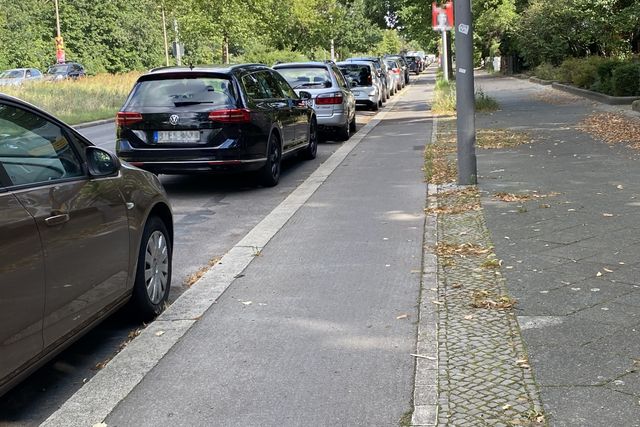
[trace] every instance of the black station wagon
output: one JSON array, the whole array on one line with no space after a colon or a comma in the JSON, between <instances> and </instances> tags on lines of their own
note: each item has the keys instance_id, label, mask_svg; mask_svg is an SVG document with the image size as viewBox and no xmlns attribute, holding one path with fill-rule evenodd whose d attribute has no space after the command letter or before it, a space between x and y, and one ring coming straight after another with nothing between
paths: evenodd
<instances>
[{"instance_id":1,"label":"black station wagon","mask_svg":"<svg viewBox=\"0 0 640 427\"><path fill-rule=\"evenodd\" d=\"M255 172L263 186L275 186L279 181L282 158L292 154L301 154L308 159L315 159L317 150L317 121L313 110L307 102L311 95L302 91L299 96L279 73L264 65L245 64L232 66L187 68L170 67L153 70L139 78L116 118L117 132L116 150L120 158L136 166L155 173L178 174L205 172Z\"/></svg>"}]
</instances>

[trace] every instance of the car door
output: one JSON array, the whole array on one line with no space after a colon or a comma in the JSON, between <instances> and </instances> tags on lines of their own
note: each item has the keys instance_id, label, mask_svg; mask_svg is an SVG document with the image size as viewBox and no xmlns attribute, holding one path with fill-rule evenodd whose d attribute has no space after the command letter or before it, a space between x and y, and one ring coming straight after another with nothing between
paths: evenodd
<instances>
[{"instance_id":1,"label":"car door","mask_svg":"<svg viewBox=\"0 0 640 427\"><path fill-rule=\"evenodd\" d=\"M7 178L0 164L0 239L0 387L14 376L22 365L39 355L43 348L42 324L45 299L45 284L43 254L38 231L34 218L29 214L13 194L1 186L7 183ZM5 131L0 136L0 162L4 159L8 151L4 141Z\"/></svg>"},{"instance_id":2,"label":"car door","mask_svg":"<svg viewBox=\"0 0 640 427\"><path fill-rule=\"evenodd\" d=\"M283 151L286 151L296 145L297 141L296 136L297 117L294 111L294 107L289 99L286 97L281 88L269 70L263 70L255 74L259 83L264 89L268 97L268 103L275 113L278 120L281 124L284 132Z\"/></svg>"},{"instance_id":3,"label":"car door","mask_svg":"<svg viewBox=\"0 0 640 427\"><path fill-rule=\"evenodd\" d=\"M126 292L129 255L129 237L126 205L118 186L118 177L94 179L88 176L83 159L83 144L70 130L35 112L10 103L0 105L0 126L5 134L5 150L9 153L2 160L13 194L35 221L42 243L46 276L43 333L44 348L54 345L80 329Z\"/></svg>"},{"instance_id":4,"label":"car door","mask_svg":"<svg viewBox=\"0 0 640 427\"><path fill-rule=\"evenodd\" d=\"M295 135L296 145L302 144L306 144L308 140L309 124L309 105L305 102L303 102L283 76L276 72L273 72L272 77L276 85L278 85L291 107L291 112L295 118Z\"/></svg>"}]
</instances>

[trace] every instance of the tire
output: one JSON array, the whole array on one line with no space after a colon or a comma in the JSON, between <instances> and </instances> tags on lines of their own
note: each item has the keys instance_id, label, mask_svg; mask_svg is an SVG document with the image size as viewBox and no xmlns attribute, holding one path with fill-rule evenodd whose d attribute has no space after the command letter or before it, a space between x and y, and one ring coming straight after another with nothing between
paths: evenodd
<instances>
[{"instance_id":1,"label":"tire","mask_svg":"<svg viewBox=\"0 0 640 427\"><path fill-rule=\"evenodd\" d=\"M281 166L282 154L282 150L279 138L274 132L271 132L267 146L267 159L265 164L259 172L259 180L262 185L266 187L272 187L277 185L279 181Z\"/></svg>"},{"instance_id":2,"label":"tire","mask_svg":"<svg viewBox=\"0 0 640 427\"><path fill-rule=\"evenodd\" d=\"M349 122L349 131L353 133L354 133L357 131L356 126L356 117L354 113L353 119Z\"/></svg>"},{"instance_id":3,"label":"tire","mask_svg":"<svg viewBox=\"0 0 640 427\"><path fill-rule=\"evenodd\" d=\"M309 135L309 140L307 146L303 151L302 155L304 159L308 160L312 160L316 158L317 154L318 140L318 131L317 124L315 118L313 118L310 124Z\"/></svg>"},{"instance_id":4,"label":"tire","mask_svg":"<svg viewBox=\"0 0 640 427\"><path fill-rule=\"evenodd\" d=\"M370 110L374 111L378 111L380 106L378 102L373 102L370 106Z\"/></svg>"},{"instance_id":5,"label":"tire","mask_svg":"<svg viewBox=\"0 0 640 427\"><path fill-rule=\"evenodd\" d=\"M142 236L137 262L136 273L131 302L141 319L146 321L154 318L164 310L169 294L171 282L171 274L172 246L166 226L158 216L152 216L147 219Z\"/></svg>"},{"instance_id":6,"label":"tire","mask_svg":"<svg viewBox=\"0 0 640 427\"><path fill-rule=\"evenodd\" d=\"M338 140L342 141L346 141L349 140L350 136L350 123L347 121L344 126L339 127L337 131Z\"/></svg>"}]
</instances>

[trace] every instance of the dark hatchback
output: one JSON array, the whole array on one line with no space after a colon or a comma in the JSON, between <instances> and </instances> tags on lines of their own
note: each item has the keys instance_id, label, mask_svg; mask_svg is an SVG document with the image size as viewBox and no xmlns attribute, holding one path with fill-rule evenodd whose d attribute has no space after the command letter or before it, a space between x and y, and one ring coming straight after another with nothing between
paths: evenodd
<instances>
[{"instance_id":1,"label":"dark hatchback","mask_svg":"<svg viewBox=\"0 0 640 427\"><path fill-rule=\"evenodd\" d=\"M302 91L299 97L279 73L263 65L245 64L235 66L183 68L170 67L154 70L140 77L116 118L117 132L116 150L119 157L139 167L155 173L180 174L206 172L240 172L255 171L264 186L273 186L279 182L282 157L298 153L309 159L315 158L317 150L317 124L314 112L307 102L311 95Z\"/></svg>"}]
</instances>

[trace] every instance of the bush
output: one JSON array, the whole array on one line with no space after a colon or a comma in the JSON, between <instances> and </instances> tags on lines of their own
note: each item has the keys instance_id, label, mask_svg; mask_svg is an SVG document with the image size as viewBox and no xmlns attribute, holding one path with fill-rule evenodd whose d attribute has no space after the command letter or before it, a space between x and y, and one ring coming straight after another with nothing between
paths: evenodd
<instances>
[{"instance_id":1,"label":"bush","mask_svg":"<svg viewBox=\"0 0 640 427\"><path fill-rule=\"evenodd\" d=\"M640 63L628 63L626 64L620 65L613 70L611 79L613 90L613 94L616 96L640 96Z\"/></svg>"},{"instance_id":2,"label":"bush","mask_svg":"<svg viewBox=\"0 0 640 427\"><path fill-rule=\"evenodd\" d=\"M534 71L534 75L539 78L545 80L559 80L559 76L560 72L559 68L552 65L548 63L544 63L536 67Z\"/></svg>"},{"instance_id":3,"label":"bush","mask_svg":"<svg viewBox=\"0 0 640 427\"><path fill-rule=\"evenodd\" d=\"M596 74L597 72L597 78L595 82L590 89L594 91L610 95L613 95L612 78L612 74L614 69L623 64L620 60L611 58L602 59L601 63L597 66Z\"/></svg>"},{"instance_id":4,"label":"bush","mask_svg":"<svg viewBox=\"0 0 640 427\"><path fill-rule=\"evenodd\" d=\"M482 88L477 88L475 95L475 107L476 111L481 112L491 112L499 110L499 103L493 98L484 92Z\"/></svg>"},{"instance_id":5,"label":"bush","mask_svg":"<svg viewBox=\"0 0 640 427\"><path fill-rule=\"evenodd\" d=\"M561 64L560 69L562 73L560 77L563 82L570 83L575 86L582 88L590 89L595 84L598 79L598 68L605 60L604 58L596 56L585 58L570 58L566 60Z\"/></svg>"}]
</instances>

